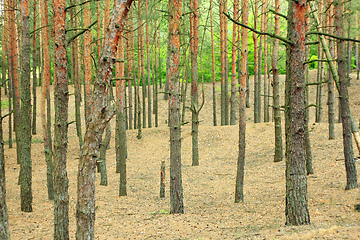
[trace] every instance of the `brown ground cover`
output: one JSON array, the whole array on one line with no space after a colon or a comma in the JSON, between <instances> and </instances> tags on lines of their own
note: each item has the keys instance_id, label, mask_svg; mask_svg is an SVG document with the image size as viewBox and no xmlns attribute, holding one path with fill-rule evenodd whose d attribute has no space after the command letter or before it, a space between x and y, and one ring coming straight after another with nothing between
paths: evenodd
<instances>
[{"instance_id":1,"label":"brown ground cover","mask_svg":"<svg viewBox=\"0 0 360 240\"><path fill-rule=\"evenodd\" d=\"M143 129L143 137L140 141L136 138L137 130L127 131L128 145L128 157L127 161L128 173L128 197L118 197L119 174L115 174L115 154L114 139L112 139L110 148L107 152L107 164L109 183L107 187L99 186L100 176L96 179L96 239L360 239L360 212L355 212L353 204L360 203L360 194L358 189L345 191L346 179L342 143L342 133L341 124L336 123L336 140L328 140L326 94L324 94L324 123L314 123L314 108L311 109L310 121L312 149L315 174L308 177L309 208L312 225L293 227L285 226L285 177L285 162L273 163L274 145L274 122L254 124L252 108L247 109L245 188L245 202L238 204L234 204L234 194L238 145L238 126L212 126L211 85L205 84L205 105L200 114L199 144L200 150L200 167L191 167L191 128L190 123L182 127L182 163L185 215L169 215L169 131L166 125L166 102L161 100L160 128ZM38 134L33 137L32 151L33 171L33 213L24 213L20 211L20 205L18 179L19 167L16 163L16 148L9 149L5 144L7 201L11 239L53 239L53 203L47 199L46 180L46 168L43 151L42 134L39 117L38 122ZM70 210L70 238L75 239L76 222L75 217L76 195L76 182L79 150L74 123L69 128L68 153L68 163L67 168L69 180ZM354 117L358 120L360 116L360 101L358 95L360 87L360 81L353 80L350 88L351 104ZM161 161L166 161L166 199L159 199L159 182ZM72 95L70 101L70 121L74 120L74 100ZM311 103L315 102L315 87L311 87L310 92ZM8 136L7 118L4 122L5 140ZM315 81L316 71L310 73L311 81ZM355 157L360 155L354 145ZM191 113L187 111L187 119L190 120ZM328 93L325 85L323 93Z\"/></svg>"}]
</instances>

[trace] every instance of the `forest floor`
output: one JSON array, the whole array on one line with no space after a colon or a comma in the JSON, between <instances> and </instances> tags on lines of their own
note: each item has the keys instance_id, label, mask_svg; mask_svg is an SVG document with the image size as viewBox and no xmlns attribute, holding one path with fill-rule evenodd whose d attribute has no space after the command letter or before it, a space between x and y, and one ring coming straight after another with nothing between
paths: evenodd
<instances>
[{"instance_id":1,"label":"forest floor","mask_svg":"<svg viewBox=\"0 0 360 240\"><path fill-rule=\"evenodd\" d=\"M96 180L96 216L95 231L96 239L296 239L360 239L360 212L354 211L354 204L360 203L360 194L359 189L345 191L346 179L342 140L342 127L340 123L336 124L336 140L328 140L327 108L327 86L324 87L323 102L323 123L314 123L314 108L310 108L310 133L315 174L308 176L308 193L311 224L304 226L285 226L285 161L274 163L274 122L253 124L253 107L247 110L245 185L244 190L245 202L234 204L234 195L238 146L238 125L231 126L212 126L212 84L205 83L205 105L200 114L199 146L200 158L200 166L191 167L191 124L182 126L182 168L185 214L177 215L169 215L169 130L166 123L167 113L167 102L160 100L160 127L143 129L141 141L137 139L137 130L127 130L128 157L127 162L127 197L118 197L119 175L115 173L115 150L113 133L110 148L107 153L108 186L99 186L100 174ZM20 189L18 185L19 166L16 162L16 148L9 149L6 141L5 147L7 202L11 239L53 239L53 203L47 199L46 178L46 167L43 151L41 121L38 114L38 130L32 141L33 188L33 213L20 212ZM74 124L69 125L68 141L67 169L69 181L70 211L70 238L75 239L76 224L75 213L79 147ZM351 97L351 108L357 122L360 117L360 83L352 73L353 80L349 89ZM160 199L159 192L160 165L162 161L166 161L166 198ZM69 121L74 120L74 95L70 96ZM220 85L217 85L217 95L218 125L220 117ZM310 103L314 103L316 86L310 86ZM4 121L4 139L8 138L7 117ZM316 71L310 71L310 82L315 82ZM190 120L191 114L187 109L186 119ZM360 156L354 144L355 157ZM114 118L111 124L114 129ZM70 94L74 90L70 86Z\"/></svg>"}]
</instances>

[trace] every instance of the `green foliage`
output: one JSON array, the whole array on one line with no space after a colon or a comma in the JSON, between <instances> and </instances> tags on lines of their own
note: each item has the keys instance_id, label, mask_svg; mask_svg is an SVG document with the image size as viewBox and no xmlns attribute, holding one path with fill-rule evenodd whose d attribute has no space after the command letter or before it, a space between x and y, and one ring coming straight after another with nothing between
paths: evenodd
<instances>
[{"instance_id":1,"label":"green foliage","mask_svg":"<svg viewBox=\"0 0 360 240\"><path fill-rule=\"evenodd\" d=\"M318 56L316 55L310 55L309 60L309 61L313 61L315 62L311 62L309 65L309 69L317 69L318 67L318 62L313 60L318 60Z\"/></svg>"}]
</instances>

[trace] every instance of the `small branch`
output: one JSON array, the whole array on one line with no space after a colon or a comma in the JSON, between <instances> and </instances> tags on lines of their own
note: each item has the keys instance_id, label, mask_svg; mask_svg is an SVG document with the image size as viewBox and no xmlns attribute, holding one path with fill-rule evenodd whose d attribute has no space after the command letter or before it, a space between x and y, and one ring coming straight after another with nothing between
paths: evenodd
<instances>
[{"instance_id":1,"label":"small branch","mask_svg":"<svg viewBox=\"0 0 360 240\"><path fill-rule=\"evenodd\" d=\"M16 111L14 110L12 110L12 111L8 113L3 116L1 116L1 120L2 120L10 115Z\"/></svg>"},{"instance_id":2,"label":"small branch","mask_svg":"<svg viewBox=\"0 0 360 240\"><path fill-rule=\"evenodd\" d=\"M65 12L66 11L70 9L75 7L84 5L85 4L91 2L98 1L100 0L89 0L78 4L74 4L69 6L65 8Z\"/></svg>"},{"instance_id":3,"label":"small branch","mask_svg":"<svg viewBox=\"0 0 360 240\"><path fill-rule=\"evenodd\" d=\"M312 60L304 62L304 64L309 64L315 62L330 62L328 60L324 59L315 59L313 60ZM334 59L333 61L335 61Z\"/></svg>"},{"instance_id":4,"label":"small branch","mask_svg":"<svg viewBox=\"0 0 360 240\"><path fill-rule=\"evenodd\" d=\"M121 78L113 78L111 79L116 81L119 80L131 80L134 78L128 77L123 77Z\"/></svg>"},{"instance_id":5,"label":"small branch","mask_svg":"<svg viewBox=\"0 0 360 240\"><path fill-rule=\"evenodd\" d=\"M305 45L316 45L320 43L319 41L314 41L310 42L306 42Z\"/></svg>"},{"instance_id":6,"label":"small branch","mask_svg":"<svg viewBox=\"0 0 360 240\"><path fill-rule=\"evenodd\" d=\"M324 83L328 83L328 81L323 81L321 82L307 83L306 86L317 85Z\"/></svg>"},{"instance_id":7,"label":"small branch","mask_svg":"<svg viewBox=\"0 0 360 240\"><path fill-rule=\"evenodd\" d=\"M269 9L270 12L283 18L287 20L288 19L287 16L277 12L275 10L271 9Z\"/></svg>"},{"instance_id":8,"label":"small branch","mask_svg":"<svg viewBox=\"0 0 360 240\"><path fill-rule=\"evenodd\" d=\"M44 25L46 26L42 26L34 30L29 33L31 37L31 35L32 35L43 28L51 26L49 25Z\"/></svg>"},{"instance_id":9,"label":"small branch","mask_svg":"<svg viewBox=\"0 0 360 240\"><path fill-rule=\"evenodd\" d=\"M306 36L311 35L321 35L330 37L336 39L346 41L348 41L360 43L360 40L350 38L346 38L337 36L330 34L322 32L316 31L312 31L307 33L306 32Z\"/></svg>"},{"instance_id":10,"label":"small branch","mask_svg":"<svg viewBox=\"0 0 360 240\"><path fill-rule=\"evenodd\" d=\"M274 34L266 32L262 32L258 31L255 29L249 26L243 24L231 18L230 15L224 12L222 13L227 16L232 22L236 24L246 28L256 33L256 34L270 36L270 37L278 39L286 43L286 44L293 45L293 43L289 40L280 36L278 36Z\"/></svg>"},{"instance_id":11,"label":"small branch","mask_svg":"<svg viewBox=\"0 0 360 240\"><path fill-rule=\"evenodd\" d=\"M79 36L81 35L88 30L90 30L92 26L94 26L97 22L97 20L96 20L86 28L81 31L68 39L67 43L69 44L73 41Z\"/></svg>"}]
</instances>

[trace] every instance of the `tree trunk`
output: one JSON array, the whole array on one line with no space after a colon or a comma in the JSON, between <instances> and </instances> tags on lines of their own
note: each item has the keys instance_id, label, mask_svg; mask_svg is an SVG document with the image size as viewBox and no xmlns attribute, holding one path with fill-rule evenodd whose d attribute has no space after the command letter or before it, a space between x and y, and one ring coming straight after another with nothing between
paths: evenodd
<instances>
[{"instance_id":1,"label":"tree trunk","mask_svg":"<svg viewBox=\"0 0 360 240\"><path fill-rule=\"evenodd\" d=\"M126 50L127 58L127 67L128 87L128 129L132 130L133 112L133 106L132 87L132 77L133 79L132 70L132 59L131 55L132 53L132 49L131 51L132 46L131 44L133 40L133 36L132 29L133 31L132 22L132 18L128 18L127 21L130 30L126 33L127 38L126 43L127 52Z\"/></svg>"},{"instance_id":2,"label":"tree trunk","mask_svg":"<svg viewBox=\"0 0 360 240\"><path fill-rule=\"evenodd\" d=\"M119 192L119 196L127 196L126 187L126 160L127 156L126 141L126 133L124 111L125 113L125 99L126 81L124 78L124 62L117 62L115 66L116 70L116 100L117 104L116 119L116 155L117 169L120 174ZM117 58L122 60L124 57L124 40L121 36L118 43Z\"/></svg>"},{"instance_id":3,"label":"tree trunk","mask_svg":"<svg viewBox=\"0 0 360 240\"><path fill-rule=\"evenodd\" d=\"M191 62L191 99L192 121L192 166L199 166L199 152L198 143L199 113L200 109L198 105L198 46L199 34L198 36L199 21L198 0L190 1L191 14L190 17L190 40Z\"/></svg>"},{"instance_id":4,"label":"tree trunk","mask_svg":"<svg viewBox=\"0 0 360 240\"><path fill-rule=\"evenodd\" d=\"M323 85L322 83L323 79L323 74L324 66L323 62L318 62L317 77L317 82L316 101L315 122L319 124L322 120L322 105ZM322 6L323 4L321 0L319 3L318 1L318 9L319 13L320 23L319 27L321 28L322 24L321 25L322 13ZM321 60L323 59L323 52L320 44L319 43L318 48L318 59Z\"/></svg>"},{"instance_id":5,"label":"tree trunk","mask_svg":"<svg viewBox=\"0 0 360 240\"><path fill-rule=\"evenodd\" d=\"M226 125L226 103L227 105L226 98L227 90L225 86L226 78L226 41L227 41L225 33L226 23L226 17L223 13L225 10L226 0L220 0L219 4L220 24L220 41L221 61L221 125Z\"/></svg>"},{"instance_id":6,"label":"tree trunk","mask_svg":"<svg viewBox=\"0 0 360 240\"><path fill-rule=\"evenodd\" d=\"M231 85L231 96L230 101L231 105L230 114L230 125L235 125L236 123L236 71L237 73L236 64L236 56L237 56L236 52L238 43L237 44L238 39L237 36L238 30L238 25L234 23L233 22L233 26L232 47L232 64ZM234 11L233 16L234 20L238 21L239 15L239 2L238 0L234 0Z\"/></svg>"},{"instance_id":7,"label":"tree trunk","mask_svg":"<svg viewBox=\"0 0 360 240\"><path fill-rule=\"evenodd\" d=\"M43 28L41 32L42 37L43 41L42 48L43 46L43 55L42 59L43 64L42 69L42 81L41 108L40 107L41 115L41 120L43 131L44 148L45 158L47 169L47 179L48 197L49 201L54 199L53 176L53 170L52 149L51 126L50 89L50 65L49 42L49 37L48 28ZM41 25L46 26L49 24L48 19L48 6L46 0L42 0L40 3L41 9L40 18L41 16Z\"/></svg>"},{"instance_id":8,"label":"tree trunk","mask_svg":"<svg viewBox=\"0 0 360 240\"><path fill-rule=\"evenodd\" d=\"M345 162L347 181L346 190L352 189L358 187L357 178L357 173L353 150L351 131L351 126L350 111L348 91L348 79L346 75L346 48L345 41L341 40L338 40L337 45L337 54L338 70L340 90L341 114L343 133L343 139ZM335 1L334 9L336 33L337 37L344 37L344 12L342 11L342 7L343 2L340 0Z\"/></svg>"},{"instance_id":9,"label":"tree trunk","mask_svg":"<svg viewBox=\"0 0 360 240\"><path fill-rule=\"evenodd\" d=\"M68 179L66 169L67 140L68 124L68 100L69 96L68 87L68 65L67 54L66 21L66 1L64 0L53 1L54 7L54 26L55 36L54 40L55 46L54 52L55 58L55 74L54 83L55 87L54 92L55 121L54 126L54 167L53 171L54 183L54 239L69 239L69 218L68 214L69 208Z\"/></svg>"},{"instance_id":10,"label":"tree trunk","mask_svg":"<svg viewBox=\"0 0 360 240\"><path fill-rule=\"evenodd\" d=\"M149 32L149 23L150 19L149 18L146 22L146 40L147 60L147 86L148 86L147 90L148 104L148 109L147 107L148 113L148 128L151 128L152 126L152 105L151 94L151 76L150 53L150 42L149 37L150 39ZM148 7L148 1L150 0L146 0L145 3L146 12L146 16L148 16L149 12Z\"/></svg>"},{"instance_id":11,"label":"tree trunk","mask_svg":"<svg viewBox=\"0 0 360 240\"><path fill-rule=\"evenodd\" d=\"M169 67L169 90L170 132L170 207L171 205L170 212L172 214L184 213L182 181L181 166L181 134L180 111L180 86L179 72L180 50L180 37L181 15L181 10L182 0L171 0L169 3L170 18L169 23L170 60L171 59Z\"/></svg>"},{"instance_id":12,"label":"tree trunk","mask_svg":"<svg viewBox=\"0 0 360 240\"><path fill-rule=\"evenodd\" d=\"M288 38L293 44L287 46L287 61L286 98L285 107L286 105L286 148L287 152L286 171L286 207L285 211L286 219L286 225L302 225L311 223L308 208L307 185L306 167L305 132L306 111L305 74L305 26L306 0L299 1L289 1L288 14Z\"/></svg>"},{"instance_id":13,"label":"tree trunk","mask_svg":"<svg viewBox=\"0 0 360 240\"><path fill-rule=\"evenodd\" d=\"M211 42L212 60L212 82L213 100L213 125L216 126L217 126L216 105L216 90L215 86L216 82L215 67L215 59L214 40L214 28L213 17L212 4L213 0L210 0L210 12L211 30Z\"/></svg>"},{"instance_id":14,"label":"tree trunk","mask_svg":"<svg viewBox=\"0 0 360 240\"><path fill-rule=\"evenodd\" d=\"M253 56L254 54L254 123L258 123L260 122L260 118L258 108L258 103L260 100L258 97L259 82L258 81L258 50L259 52L257 36L255 32L253 32L254 53ZM255 1L254 11L254 16L258 16L258 1ZM254 28L256 31L257 27L257 17L255 17L254 20Z\"/></svg>"},{"instance_id":15,"label":"tree trunk","mask_svg":"<svg viewBox=\"0 0 360 240\"><path fill-rule=\"evenodd\" d=\"M33 78L32 85L32 96L33 98L32 103L33 101L32 110L32 122L31 120L32 126L32 134L35 135L37 134L37 126L36 122L37 114L37 97L36 93L37 81L37 57L36 53L37 49L36 44L36 33L33 33L33 42L32 65L32 69L33 73L32 74ZM37 30L36 29L36 16L37 12L36 9L36 5L39 4L35 1L34 0L33 7L33 31Z\"/></svg>"},{"instance_id":16,"label":"tree trunk","mask_svg":"<svg viewBox=\"0 0 360 240\"><path fill-rule=\"evenodd\" d=\"M360 66L359 59L360 61L359 56L359 43L355 43L355 53L356 57L355 55L356 63L356 70L357 80L359 80ZM356 13L356 27L357 31L356 35L356 39L359 40L359 30L358 25L359 27L358 21L359 23L358 10Z\"/></svg>"},{"instance_id":17,"label":"tree trunk","mask_svg":"<svg viewBox=\"0 0 360 240\"><path fill-rule=\"evenodd\" d=\"M10 235L8 221L8 215L6 203L6 189L5 182L6 184L5 173L5 167L4 144L3 133L2 122L2 118L1 103L0 106L0 161L0 239L6 240L10 239ZM5 43L7 35L5 32L9 22L4 20L7 18L6 13L5 14L2 29L2 48L3 52L2 57L3 57L2 66L2 83L4 83L6 71L6 62L5 55L6 43ZM1 98L1 90L0 92L0 100ZM2 2L5 3L5 0ZM3 8L6 9L8 8Z\"/></svg>"},{"instance_id":18,"label":"tree trunk","mask_svg":"<svg viewBox=\"0 0 360 240\"><path fill-rule=\"evenodd\" d=\"M84 87L85 90L84 99L87 104L91 98L91 91L92 71L92 66L91 62L92 62L91 54L93 50L92 49L92 44L93 40L92 35L92 31L90 30L84 32L84 45L83 43L84 51L84 58L83 56L84 64L84 72L85 76ZM84 5L84 26L89 26L91 23L91 15L90 2ZM89 114L89 110L87 107L86 116L90 115Z\"/></svg>"},{"instance_id":19,"label":"tree trunk","mask_svg":"<svg viewBox=\"0 0 360 240\"><path fill-rule=\"evenodd\" d=\"M329 139L335 139L335 94L334 83L334 79L331 72L330 65L328 62L328 85L327 83L328 88L328 97L327 101L328 109L328 119L329 135ZM333 7L331 1L332 0L327 0L327 5L326 7L330 10L328 10L326 15L327 21L327 25L329 26L333 26L333 16L332 18L333 11ZM334 58L334 42L330 37L328 43L329 44L329 48L332 58ZM328 33L332 35L333 35L333 27L330 27Z\"/></svg>"},{"instance_id":20,"label":"tree trunk","mask_svg":"<svg viewBox=\"0 0 360 240\"><path fill-rule=\"evenodd\" d=\"M20 158L20 182L21 210L25 212L32 212L32 173L31 150L31 101L30 78L30 56L31 52L30 43L29 20L30 17L29 12L29 0L21 0L19 4L21 16L21 28L22 32L21 43L21 66L20 93L21 106L20 107L19 131L17 135L19 137L17 148L19 148Z\"/></svg>"},{"instance_id":21,"label":"tree trunk","mask_svg":"<svg viewBox=\"0 0 360 240\"><path fill-rule=\"evenodd\" d=\"M277 58L278 60L279 44L279 40L275 38L274 40L274 44L272 58L273 85L273 95L274 115L275 137L275 147L274 162L278 162L282 161L283 157L283 145L282 134L281 115L279 85L280 85L279 78L279 71L278 64ZM279 15L275 15L275 35L280 35L280 19ZM275 11L280 14L280 0L275 0Z\"/></svg>"},{"instance_id":22,"label":"tree trunk","mask_svg":"<svg viewBox=\"0 0 360 240\"><path fill-rule=\"evenodd\" d=\"M243 188L244 184L244 177L245 155L245 148L246 144L245 140L246 130L246 116L245 112L246 108L246 85L247 71L248 49L248 30L244 28L241 28L241 68L240 91L239 124L239 150L237 166L236 186L235 191L235 203L237 203L244 200ZM244 0L242 3L242 23L248 26L248 13L249 5L248 0Z\"/></svg>"},{"instance_id":23,"label":"tree trunk","mask_svg":"<svg viewBox=\"0 0 360 240\"><path fill-rule=\"evenodd\" d=\"M117 44L123 30L123 25L130 7L133 0L116 0L110 23L106 31L101 57L99 59L96 81L94 83L93 92L89 105L89 117L84 138L84 144L81 150L80 157L78 177L77 204L76 211L77 226L76 239L94 239L95 203L95 167L102 136L105 128L107 124L115 113L115 108L107 106L109 88L111 83L113 67L115 62L114 57L117 50Z\"/></svg>"}]
</instances>

